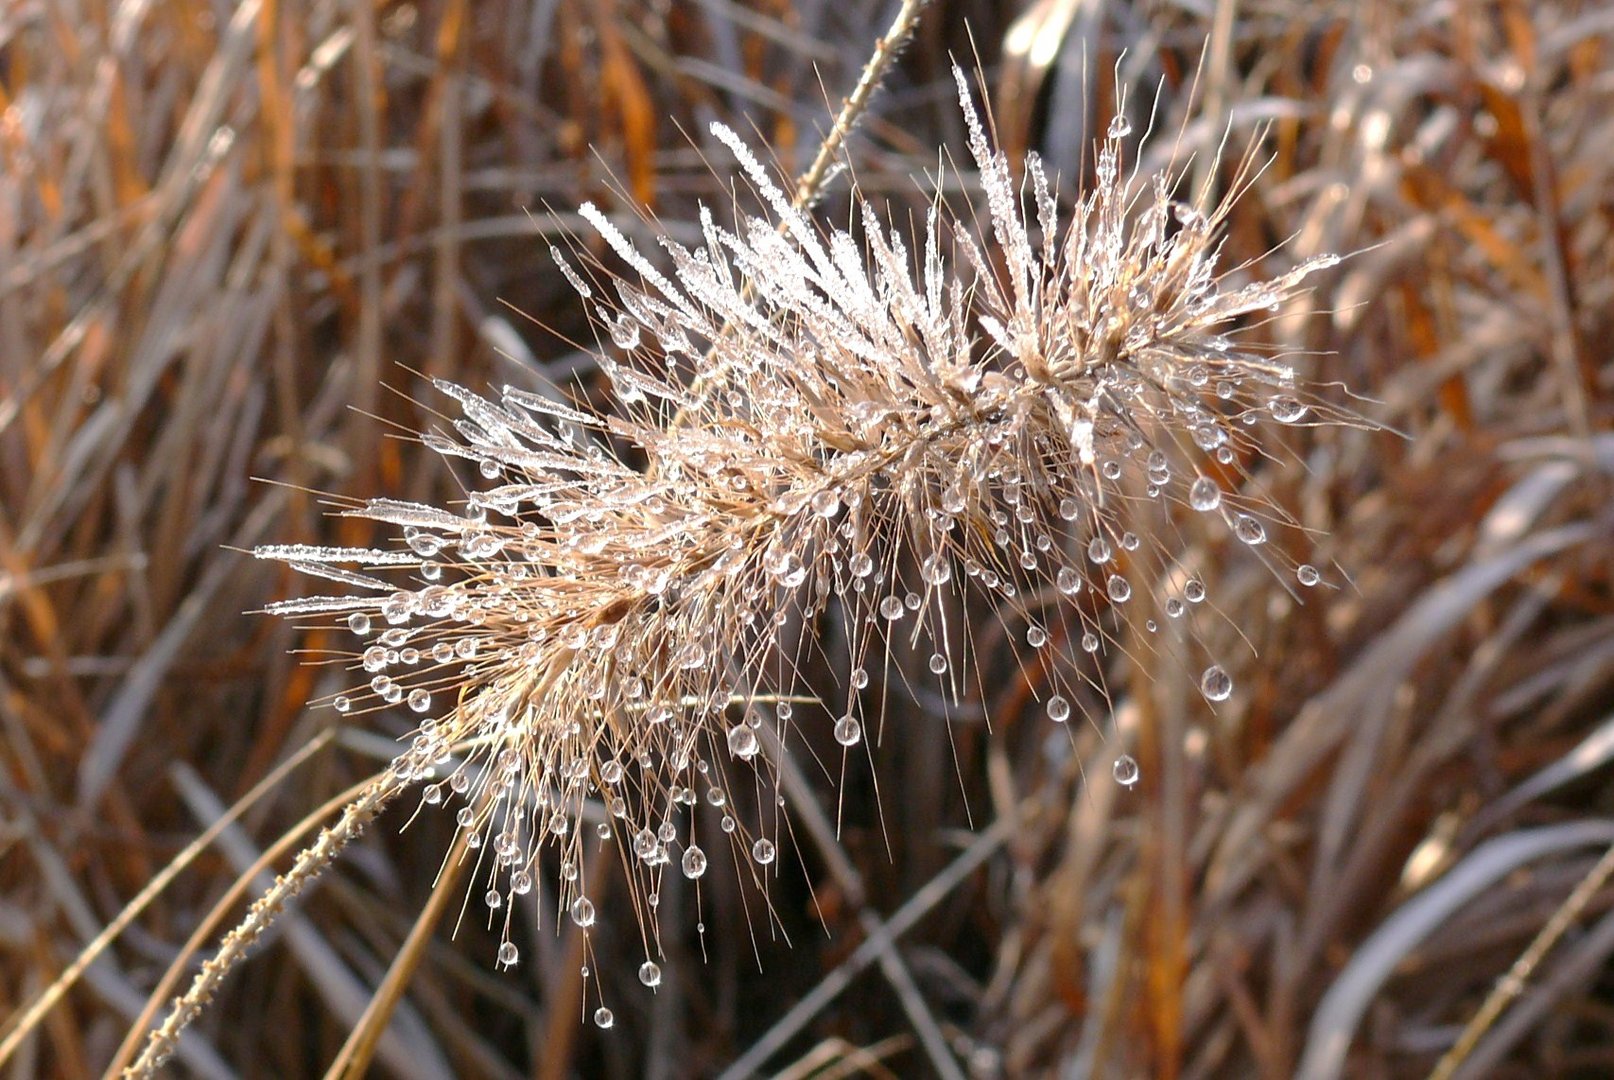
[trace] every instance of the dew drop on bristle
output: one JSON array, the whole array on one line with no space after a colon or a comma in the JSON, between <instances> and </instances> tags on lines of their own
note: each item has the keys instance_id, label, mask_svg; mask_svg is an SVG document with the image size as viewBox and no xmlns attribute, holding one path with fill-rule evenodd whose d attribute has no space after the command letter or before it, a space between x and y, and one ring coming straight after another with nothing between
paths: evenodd
<instances>
[{"instance_id":1,"label":"dew drop on bristle","mask_svg":"<svg viewBox=\"0 0 1614 1080\"><path fill-rule=\"evenodd\" d=\"M1122 754L1115 761L1112 770L1112 774L1116 782L1129 789L1138 783L1140 776L1140 771L1137 761L1131 755Z\"/></svg>"},{"instance_id":2,"label":"dew drop on bristle","mask_svg":"<svg viewBox=\"0 0 1614 1080\"><path fill-rule=\"evenodd\" d=\"M705 872L708 864L708 860L702 849L692 844L685 851L681 860L681 868L686 878L695 879L701 877Z\"/></svg>"},{"instance_id":3,"label":"dew drop on bristle","mask_svg":"<svg viewBox=\"0 0 1614 1080\"><path fill-rule=\"evenodd\" d=\"M646 960L640 967L638 971L639 980L645 987L654 988L660 985L662 977L661 967L652 961Z\"/></svg>"},{"instance_id":4,"label":"dew drop on bristle","mask_svg":"<svg viewBox=\"0 0 1614 1080\"><path fill-rule=\"evenodd\" d=\"M837 742L844 747L853 747L861 740L862 726L856 718L849 715L840 718L834 725L833 733Z\"/></svg>"},{"instance_id":5,"label":"dew drop on bristle","mask_svg":"<svg viewBox=\"0 0 1614 1080\"><path fill-rule=\"evenodd\" d=\"M1222 496L1221 490L1214 480L1203 476L1196 479L1189 488L1189 505L1196 511L1206 512L1216 509L1220 504Z\"/></svg>"},{"instance_id":6,"label":"dew drop on bristle","mask_svg":"<svg viewBox=\"0 0 1614 1080\"><path fill-rule=\"evenodd\" d=\"M767 865L773 862L776 855L775 845L767 839L757 839L752 846L752 857L758 864Z\"/></svg>"},{"instance_id":7,"label":"dew drop on bristle","mask_svg":"<svg viewBox=\"0 0 1614 1080\"><path fill-rule=\"evenodd\" d=\"M1048 700L1045 707L1049 719L1057 723L1063 723L1068 719L1071 710L1069 701L1063 695L1053 695Z\"/></svg>"},{"instance_id":8,"label":"dew drop on bristle","mask_svg":"<svg viewBox=\"0 0 1614 1080\"><path fill-rule=\"evenodd\" d=\"M574 899L569 910L573 922L580 927L587 928L595 922L596 915L595 906L588 898L580 896Z\"/></svg>"},{"instance_id":9,"label":"dew drop on bristle","mask_svg":"<svg viewBox=\"0 0 1614 1080\"><path fill-rule=\"evenodd\" d=\"M501 944L498 949L497 958L500 965L507 967L515 965L519 958L519 949L514 943L508 941Z\"/></svg>"},{"instance_id":10,"label":"dew drop on bristle","mask_svg":"<svg viewBox=\"0 0 1614 1080\"><path fill-rule=\"evenodd\" d=\"M1264 527L1259 520L1249 515L1240 515L1236 522L1234 531L1238 539L1244 543L1252 546L1264 543L1268 537Z\"/></svg>"},{"instance_id":11,"label":"dew drop on bristle","mask_svg":"<svg viewBox=\"0 0 1614 1080\"><path fill-rule=\"evenodd\" d=\"M1274 419L1282 423L1296 423L1305 417L1310 409L1306 404L1293 396L1285 395L1279 395L1273 397L1268 404L1270 412Z\"/></svg>"},{"instance_id":12,"label":"dew drop on bristle","mask_svg":"<svg viewBox=\"0 0 1614 1080\"><path fill-rule=\"evenodd\" d=\"M729 729L727 741L730 752L743 760L750 759L758 752L758 741L755 733L748 725L740 724Z\"/></svg>"},{"instance_id":13,"label":"dew drop on bristle","mask_svg":"<svg viewBox=\"0 0 1614 1080\"><path fill-rule=\"evenodd\" d=\"M1132 590L1128 580L1118 575L1111 575L1106 582L1106 591L1110 599L1117 604L1125 602L1132 596Z\"/></svg>"},{"instance_id":14,"label":"dew drop on bristle","mask_svg":"<svg viewBox=\"0 0 1614 1080\"><path fill-rule=\"evenodd\" d=\"M638 322L627 314L623 314L611 323L610 335L615 345L624 350L630 350L636 348L640 341L640 331Z\"/></svg>"},{"instance_id":15,"label":"dew drop on bristle","mask_svg":"<svg viewBox=\"0 0 1614 1080\"><path fill-rule=\"evenodd\" d=\"M1205 669L1200 680L1200 687L1203 694L1208 700L1215 702L1224 701L1230 697L1233 689L1232 677L1219 665L1213 664Z\"/></svg>"},{"instance_id":16,"label":"dew drop on bristle","mask_svg":"<svg viewBox=\"0 0 1614 1080\"><path fill-rule=\"evenodd\" d=\"M1296 576L1298 581L1302 586L1311 587L1317 585L1321 579L1319 571L1313 566L1309 564L1301 564L1296 569Z\"/></svg>"},{"instance_id":17,"label":"dew drop on bristle","mask_svg":"<svg viewBox=\"0 0 1614 1080\"><path fill-rule=\"evenodd\" d=\"M361 636L367 634L371 628L371 621L370 616L362 612L354 612L349 615L347 621L349 628L353 633Z\"/></svg>"},{"instance_id":18,"label":"dew drop on bristle","mask_svg":"<svg viewBox=\"0 0 1614 1080\"><path fill-rule=\"evenodd\" d=\"M593 1015L593 1020L596 1026L601 1029L610 1029L614 1024L614 1015L611 1009L602 1006L596 1009Z\"/></svg>"}]
</instances>

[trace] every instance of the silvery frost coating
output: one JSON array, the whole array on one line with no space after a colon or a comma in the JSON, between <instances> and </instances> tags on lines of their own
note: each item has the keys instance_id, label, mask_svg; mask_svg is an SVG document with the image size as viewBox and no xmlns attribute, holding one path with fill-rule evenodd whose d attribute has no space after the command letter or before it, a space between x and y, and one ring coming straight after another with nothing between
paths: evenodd
<instances>
[{"instance_id":1,"label":"silvery frost coating","mask_svg":"<svg viewBox=\"0 0 1614 1080\"><path fill-rule=\"evenodd\" d=\"M1325 259L1306 263L1275 280L1232 286L1217 276L1215 238L1227 205L1206 216L1171 199L1175 178L1122 176L1120 149L1130 127L1118 118L1097 151L1096 184L1062 228L1049 180L1033 157L1017 182L1009 161L990 147L961 72L955 74L989 216L980 230L933 207L912 248L866 204L857 239L799 213L733 131L713 125L769 213L728 230L702 211L703 245L691 250L662 237L656 259L643 254L593 205L581 211L627 271L557 262L605 331L598 359L620 406L599 412L512 387L491 398L438 380L462 412L452 432L424 436L437 453L474 462L487 485L457 510L377 498L344 513L401 528L399 545L375 550L274 545L256 551L353 590L271 605L282 615L334 614L361 639L351 666L361 685L333 700L341 712L404 704L424 717L393 774L457 816L475 849L477 889L505 929L500 962L518 962L509 931L513 896L552 880L563 912L585 929L596 919L584 865L603 856L622 860L648 947L643 982L659 981L656 898L665 878L734 864L763 893L782 842L772 769L797 724L821 721L847 755L864 754L879 730L876 692L894 662L956 704L983 676L965 628L984 610L1029 651L1043 650L1041 709L1054 724L1105 709L1102 667L1082 654L1127 649L1149 632L1180 632L1189 643L1206 589L1177 563L1181 520L1198 515L1253 547L1284 521L1241 483L1263 424L1340 419L1308 397L1283 362L1238 342L1236 328L1285 301ZM844 678L835 699L812 698L796 673L810 650ZM1227 673L1202 654L1188 675L1213 703L1233 693ZM824 641L799 630L828 613L840 629ZM1317 571L1288 566L1308 586Z\"/></svg>"}]
</instances>

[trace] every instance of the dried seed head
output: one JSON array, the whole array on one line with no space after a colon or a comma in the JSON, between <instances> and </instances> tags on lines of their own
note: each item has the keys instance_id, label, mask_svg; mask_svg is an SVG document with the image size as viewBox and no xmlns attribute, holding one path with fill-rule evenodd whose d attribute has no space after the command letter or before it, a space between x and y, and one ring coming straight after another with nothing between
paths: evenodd
<instances>
[{"instance_id":1,"label":"dried seed head","mask_svg":"<svg viewBox=\"0 0 1614 1080\"><path fill-rule=\"evenodd\" d=\"M595 923L584 865L614 840L654 948L655 898L667 873L702 876L711 839L696 836L698 803L724 807L723 830L760 888L776 855L776 807L728 797L769 779L804 646L791 628L832 612L844 626L845 700L824 703L843 754L865 754L875 731L863 710L869 665L916 648L943 692L956 697L980 661L943 616L964 589L984 591L1051 661L1046 713L1055 723L1103 703L1102 673L1089 657L1126 632L1154 632L1159 611L1185 626L1205 591L1176 564L1183 511L1220 511L1230 532L1253 546L1284 518L1241 491L1241 463L1259 453L1259 423L1345 420L1308 395L1288 366L1239 340L1246 317L1282 303L1328 260L1308 262L1273 281L1231 285L1216 272L1216 235L1227 206L1205 215L1172 200L1173 177L1126 177L1118 123L1098 149L1098 183L1063 227L1052 185L1035 158L1023 165L1037 222L1031 225L1008 159L992 148L959 71L960 98L990 217L980 233L934 208L912 247L864 204L856 236L810 223L733 132L713 126L773 216L745 218L731 231L701 213L702 244L692 250L662 238L670 274L659 269L595 206L581 211L633 277L558 262L611 341L598 355L621 408L603 413L511 387L490 398L437 380L462 411L453 432L425 436L434 451L474 461L488 484L460 511L378 498L345 513L401 527L398 548L341 549L278 545L256 551L358 591L273 604L280 614L332 614L365 643L352 657L362 685L335 700L343 711L404 701L427 718L393 767L399 782L422 784L424 802L450 805L476 848L490 909L548 879L578 928ZM1219 667L1205 669L1205 698L1223 702L1233 690ZM1032 615L1027 596L1043 588L1057 603Z\"/></svg>"}]
</instances>

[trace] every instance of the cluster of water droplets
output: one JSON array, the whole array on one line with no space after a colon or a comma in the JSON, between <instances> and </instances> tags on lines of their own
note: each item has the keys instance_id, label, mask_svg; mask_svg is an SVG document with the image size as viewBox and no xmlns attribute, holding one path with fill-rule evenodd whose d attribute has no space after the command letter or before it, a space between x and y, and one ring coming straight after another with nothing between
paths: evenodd
<instances>
[{"instance_id":1,"label":"cluster of water droplets","mask_svg":"<svg viewBox=\"0 0 1614 1080\"><path fill-rule=\"evenodd\" d=\"M457 510L377 498L344 512L397 529L394 547L265 546L256 553L356 591L272 604L280 614L330 616L350 635L353 685L330 699L343 714L395 706L416 725L392 770L461 827L489 924L501 927L498 963L519 963L512 916L547 881L565 922L587 936L599 918L587 865L608 853L627 868L651 946L638 981L660 985L657 912L664 888L700 883L725 843L753 886L765 891L780 851L773 765L809 712L844 765L873 754L871 709L921 679L948 708L961 708L1002 659L982 654L964 612L987 600L1051 725L1107 718L1114 667L1170 633L1210 708L1230 700L1234 682L1200 630L1214 607L1189 551L1202 542L1238 543L1306 588L1324 579L1272 538L1295 524L1257 494L1245 467L1263 453L1259 427L1329 420L1287 367L1237 344L1237 320L1283 301L1322 260L1267 283L1225 289L1214 268L1216 219L1170 200L1164 179L1140 203L1119 165L1126 120L1113 124L1099 157L1099 185L1065 231L1039 163L1026 163L1041 239L1035 245L1006 159L991 149L966 93L962 97L1004 273L961 224L953 228L962 266L948 266L937 213L909 248L867 208L859 237L809 224L731 131L716 129L774 215L723 228L702 212L703 247L663 243L675 271L667 277L594 206L581 212L638 282L614 277L616 300L604 298L557 252L558 266L601 322L600 368L620 407L610 416L512 387L489 398L438 380L462 415L422 441L434 452L470 463L485 483ZM817 643L845 683L836 700L814 701L798 685L811 625L835 618L839 652ZM1112 778L1127 789L1141 780L1137 761L1121 754ZM595 1023L616 1023L602 1002Z\"/></svg>"}]
</instances>

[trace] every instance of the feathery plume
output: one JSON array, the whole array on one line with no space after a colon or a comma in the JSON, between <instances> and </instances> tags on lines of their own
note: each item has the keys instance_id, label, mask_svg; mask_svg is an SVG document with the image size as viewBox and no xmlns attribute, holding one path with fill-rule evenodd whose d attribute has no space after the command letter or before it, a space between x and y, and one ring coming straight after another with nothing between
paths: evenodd
<instances>
[{"instance_id":1,"label":"feathery plume","mask_svg":"<svg viewBox=\"0 0 1614 1080\"><path fill-rule=\"evenodd\" d=\"M487 484L460 511L379 498L344 513L401 528L400 546L372 550L278 545L255 552L357 591L271 604L280 615L337 615L363 643L351 656L362 683L330 703L349 715L402 703L425 719L391 768L394 790L418 784L423 804L449 806L465 831L487 909L506 926L498 962L520 961L509 931L513 897L553 880L562 913L584 931L596 921L585 862L620 857L644 932L643 983L660 981L656 901L665 874L699 879L725 848L765 897L783 812L774 798L735 798L757 786L771 797L771 766L793 726L805 649L828 647L790 629L831 612L843 625L845 685L828 709L836 741L852 755L876 722L860 692L898 649L919 649L945 697L956 700L981 666L941 613L967 591L985 596L1047 666L1045 715L1060 723L1105 701L1102 672L1081 654L1142 647L1164 625L1191 626L1206 590L1177 560L1180 518L1207 515L1253 548L1286 521L1242 484L1259 425L1349 421L1309 395L1287 362L1239 340L1248 320L1280 305L1333 259L1307 261L1275 280L1234 284L1217 270L1217 235L1229 203L1205 215L1172 198L1176 178L1124 176L1120 153L1130 125L1118 117L1097 150L1095 186L1064 225L1050 179L1033 156L1017 181L1010 160L993 149L962 72L955 69L972 158L986 196L986 228L978 230L935 205L911 242L863 202L853 231L822 228L796 207L738 135L713 125L768 212L726 228L703 209L698 247L661 239L662 258L646 257L593 205L581 213L628 269L626 277L554 257L611 341L597 356L619 407L599 410L512 387L487 397L438 379L462 416L423 440L439 454L473 461ZM1232 680L1210 659L1191 675L1212 703L1229 697ZM722 808L720 835L700 833L699 803ZM1286 565L1302 586L1319 583L1315 568Z\"/></svg>"}]
</instances>

